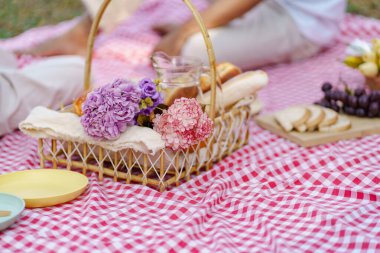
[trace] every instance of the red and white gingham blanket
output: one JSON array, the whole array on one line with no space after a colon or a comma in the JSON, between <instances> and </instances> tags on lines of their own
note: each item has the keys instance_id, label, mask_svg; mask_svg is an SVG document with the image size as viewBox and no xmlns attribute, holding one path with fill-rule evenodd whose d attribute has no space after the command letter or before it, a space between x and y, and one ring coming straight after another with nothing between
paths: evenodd
<instances>
[{"instance_id":1,"label":"red and white gingham blanket","mask_svg":"<svg viewBox=\"0 0 380 253\"><path fill-rule=\"evenodd\" d=\"M161 193L144 186L114 183L110 178L98 183L95 175L91 175L89 189L77 200L56 207L25 210L20 220L8 230L0 233L0 252L215 252L380 252L380 136L373 136L310 148L302 148L253 125L252 134L249 144L217 164L213 169L174 189ZM367 39L380 35L380 21L348 15L342 27L343 35L336 46L306 61L269 67L265 69L270 75L270 86L260 93L266 113L296 103L310 103L321 96L320 85L325 80L336 82L340 75L352 85L364 82L360 76L337 61L343 54L345 44L356 37ZM158 38L147 28L156 21L185 20L189 16L181 2L150 0L128 21L110 35L102 35L96 43L95 64L96 80L101 83L120 76L133 77L150 74L148 53ZM38 167L37 142L18 132L0 138L0 174ZM38 42L65 30L71 23L65 23L60 25L32 30L16 38L0 42L1 47L11 49ZM167 14L163 10L169 7L174 11ZM201 1L196 1L201 8Z\"/></svg>"}]
</instances>

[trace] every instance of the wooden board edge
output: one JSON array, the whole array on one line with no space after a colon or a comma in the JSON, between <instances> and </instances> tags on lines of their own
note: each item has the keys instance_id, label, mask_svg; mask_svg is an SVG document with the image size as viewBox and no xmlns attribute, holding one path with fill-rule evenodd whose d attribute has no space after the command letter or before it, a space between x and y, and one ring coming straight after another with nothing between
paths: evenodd
<instances>
[{"instance_id":1,"label":"wooden board edge","mask_svg":"<svg viewBox=\"0 0 380 253\"><path fill-rule=\"evenodd\" d=\"M278 126L274 126L273 124L268 122L268 120L273 121L273 114L267 114L265 115L261 115L255 119L256 124L262 128L269 131L274 134L281 137L286 139L298 145L306 148L321 145L325 145L327 144L344 140L354 139L376 134L380 134L380 127L379 122L375 125L366 129L365 128L357 131L349 132L338 132L337 135L329 135L323 136L323 134L320 135L319 138L305 140L296 136L302 134L300 133L291 132L289 133L285 132L282 128ZM356 117L350 117L351 119L356 121L361 119Z\"/></svg>"}]
</instances>

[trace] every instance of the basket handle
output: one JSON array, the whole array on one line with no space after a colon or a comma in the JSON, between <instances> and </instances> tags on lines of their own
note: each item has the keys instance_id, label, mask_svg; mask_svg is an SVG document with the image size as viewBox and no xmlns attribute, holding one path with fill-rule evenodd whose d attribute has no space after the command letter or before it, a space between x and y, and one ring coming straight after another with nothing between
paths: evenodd
<instances>
[{"instance_id":1,"label":"basket handle","mask_svg":"<svg viewBox=\"0 0 380 253\"><path fill-rule=\"evenodd\" d=\"M211 91L210 106L209 117L213 120L215 119L216 95L216 66L215 55L210 37L208 33L207 29L199 12L194 6L191 0L182 0L190 10L198 25L199 26L205 42L209 59L211 79ZM87 44L87 52L85 64L84 83L84 91L85 93L89 92L91 84L91 74L93 51L94 43L101 19L111 0L104 0L97 13L93 22L90 32Z\"/></svg>"}]
</instances>

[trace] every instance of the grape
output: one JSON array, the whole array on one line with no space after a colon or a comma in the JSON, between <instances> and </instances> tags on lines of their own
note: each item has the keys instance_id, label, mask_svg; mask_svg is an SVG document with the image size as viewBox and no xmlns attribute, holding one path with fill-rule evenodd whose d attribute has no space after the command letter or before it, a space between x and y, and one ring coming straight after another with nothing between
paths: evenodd
<instances>
[{"instance_id":1,"label":"grape","mask_svg":"<svg viewBox=\"0 0 380 253\"><path fill-rule=\"evenodd\" d=\"M347 93L343 91L339 91L339 93L338 100L342 102L343 102L343 104L347 103L348 95Z\"/></svg>"},{"instance_id":2,"label":"grape","mask_svg":"<svg viewBox=\"0 0 380 253\"><path fill-rule=\"evenodd\" d=\"M340 110L339 106L336 104L331 104L331 109L337 112L341 111Z\"/></svg>"},{"instance_id":3,"label":"grape","mask_svg":"<svg viewBox=\"0 0 380 253\"><path fill-rule=\"evenodd\" d=\"M374 115L376 115L380 112L379 108L380 110L379 103L377 102L372 102L369 106L368 112Z\"/></svg>"},{"instance_id":4,"label":"grape","mask_svg":"<svg viewBox=\"0 0 380 253\"><path fill-rule=\"evenodd\" d=\"M330 107L330 102L323 98L323 99L314 103L314 104L324 107Z\"/></svg>"},{"instance_id":5,"label":"grape","mask_svg":"<svg viewBox=\"0 0 380 253\"><path fill-rule=\"evenodd\" d=\"M357 98L354 96L349 96L347 102L348 100L348 105L353 108L356 108L357 106Z\"/></svg>"},{"instance_id":6,"label":"grape","mask_svg":"<svg viewBox=\"0 0 380 253\"><path fill-rule=\"evenodd\" d=\"M333 87L331 83L327 82L325 82L322 86L322 91L325 92L330 91Z\"/></svg>"},{"instance_id":7,"label":"grape","mask_svg":"<svg viewBox=\"0 0 380 253\"><path fill-rule=\"evenodd\" d=\"M331 106L330 102L326 100L323 100L321 104L321 106L325 107L330 108Z\"/></svg>"},{"instance_id":8,"label":"grape","mask_svg":"<svg viewBox=\"0 0 380 253\"><path fill-rule=\"evenodd\" d=\"M369 98L370 102L375 102L373 101L379 102L380 100L380 92L378 91L372 91L370 95L369 94Z\"/></svg>"},{"instance_id":9,"label":"grape","mask_svg":"<svg viewBox=\"0 0 380 253\"><path fill-rule=\"evenodd\" d=\"M362 88L356 88L354 92L355 96L360 97L360 96L365 94L365 90Z\"/></svg>"},{"instance_id":10,"label":"grape","mask_svg":"<svg viewBox=\"0 0 380 253\"><path fill-rule=\"evenodd\" d=\"M332 91L326 91L325 94L324 99L328 101L330 101L332 93Z\"/></svg>"},{"instance_id":11,"label":"grape","mask_svg":"<svg viewBox=\"0 0 380 253\"><path fill-rule=\"evenodd\" d=\"M358 100L358 103L359 107L364 108L362 109L366 109L368 108L369 100L368 96L364 94L360 96Z\"/></svg>"},{"instance_id":12,"label":"grape","mask_svg":"<svg viewBox=\"0 0 380 253\"><path fill-rule=\"evenodd\" d=\"M327 102L325 107L330 108L330 109L337 108L338 107L339 108L337 104L336 101L332 100L331 99L328 103Z\"/></svg>"},{"instance_id":13,"label":"grape","mask_svg":"<svg viewBox=\"0 0 380 253\"><path fill-rule=\"evenodd\" d=\"M355 110L355 114L360 117L364 117L366 114L365 110L363 108L359 108Z\"/></svg>"},{"instance_id":14,"label":"grape","mask_svg":"<svg viewBox=\"0 0 380 253\"><path fill-rule=\"evenodd\" d=\"M347 106L346 105L343 109L345 113L349 114L350 115L355 115L355 109L351 107Z\"/></svg>"},{"instance_id":15,"label":"grape","mask_svg":"<svg viewBox=\"0 0 380 253\"><path fill-rule=\"evenodd\" d=\"M370 118L372 118L376 117L377 114L371 113L373 112L368 112L367 116Z\"/></svg>"},{"instance_id":16,"label":"grape","mask_svg":"<svg viewBox=\"0 0 380 253\"><path fill-rule=\"evenodd\" d=\"M330 99L333 100L339 100L340 96L340 91L338 90L332 90L330 94Z\"/></svg>"},{"instance_id":17,"label":"grape","mask_svg":"<svg viewBox=\"0 0 380 253\"><path fill-rule=\"evenodd\" d=\"M334 88L330 82L324 82L321 88L324 93L324 97L319 101L315 102L315 104L325 107L329 108L337 112L341 111L349 115L355 115L361 117L380 117L380 91L373 91L369 92L364 88L361 87L354 90L354 94L350 95L352 91L348 91L341 89Z\"/></svg>"}]
</instances>

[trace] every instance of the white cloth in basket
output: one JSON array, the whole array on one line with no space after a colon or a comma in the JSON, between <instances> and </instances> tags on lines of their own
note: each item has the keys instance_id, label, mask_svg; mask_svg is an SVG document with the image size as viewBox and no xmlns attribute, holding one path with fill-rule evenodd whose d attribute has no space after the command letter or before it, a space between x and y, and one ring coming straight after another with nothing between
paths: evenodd
<instances>
[{"instance_id":1,"label":"white cloth in basket","mask_svg":"<svg viewBox=\"0 0 380 253\"><path fill-rule=\"evenodd\" d=\"M19 126L20 130L26 134L35 138L51 138L82 143L94 144L106 149L116 152L124 149L131 148L142 153L154 155L157 152L165 147L165 143L161 138L160 134L149 128L136 126L131 127L116 140L110 141L98 141L92 138L85 133L78 116L72 113L64 113L48 109L44 107L35 107L25 120L21 122Z\"/></svg>"}]
</instances>

